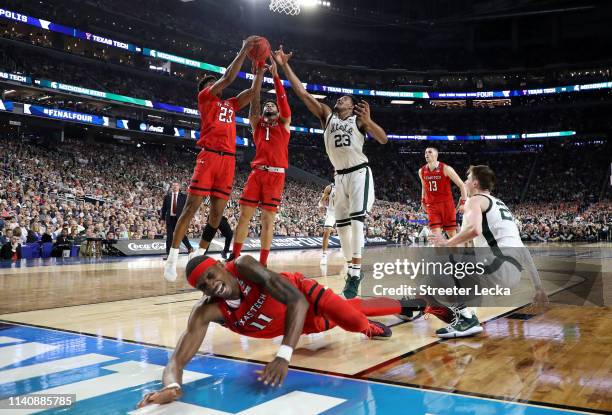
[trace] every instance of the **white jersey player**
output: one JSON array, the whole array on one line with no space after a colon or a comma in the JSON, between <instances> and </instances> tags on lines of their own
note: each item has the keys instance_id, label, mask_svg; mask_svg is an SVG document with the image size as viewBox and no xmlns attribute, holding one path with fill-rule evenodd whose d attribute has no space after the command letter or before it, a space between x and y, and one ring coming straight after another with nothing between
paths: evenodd
<instances>
[{"instance_id":1,"label":"white jersey player","mask_svg":"<svg viewBox=\"0 0 612 415\"><path fill-rule=\"evenodd\" d=\"M487 166L483 165L470 166L465 184L469 197L465 205L464 218L465 225L458 234L447 240L441 235L434 235L430 238L435 246L463 246L466 242L473 241L475 248L490 248L485 251L490 252L493 259L497 258L499 268L487 277L507 287L516 285L520 279L521 270L525 269L530 274L536 293L534 300L534 305L542 305L548 302L546 293L542 289L539 275L529 251L524 246L521 240L518 228L510 211L502 201L491 195L495 180L494 172ZM443 338L468 336L482 331L476 315L469 309L460 307L457 311L458 315L451 325L437 331L438 336Z\"/></svg>"},{"instance_id":2,"label":"white jersey player","mask_svg":"<svg viewBox=\"0 0 612 415\"><path fill-rule=\"evenodd\" d=\"M374 185L367 157L362 153L366 133L383 145L388 141L385 131L371 118L369 104L363 100L359 101L352 95L344 95L337 100L333 109L317 100L308 93L288 63L293 53L286 54L281 47L272 54L278 65L282 67L295 93L319 120L323 128L326 151L336 172L336 193L334 210L336 219L336 226L345 258L351 258L343 294L348 299L356 296L363 276L361 272L361 260L364 243L364 222L374 201Z\"/></svg>"},{"instance_id":3,"label":"white jersey player","mask_svg":"<svg viewBox=\"0 0 612 415\"><path fill-rule=\"evenodd\" d=\"M318 204L320 209L324 209L325 213L323 231L322 250L322 254L320 262L321 267L327 266L327 251L330 237L335 227L334 199L335 197L335 184L332 183L325 187Z\"/></svg>"}]
</instances>

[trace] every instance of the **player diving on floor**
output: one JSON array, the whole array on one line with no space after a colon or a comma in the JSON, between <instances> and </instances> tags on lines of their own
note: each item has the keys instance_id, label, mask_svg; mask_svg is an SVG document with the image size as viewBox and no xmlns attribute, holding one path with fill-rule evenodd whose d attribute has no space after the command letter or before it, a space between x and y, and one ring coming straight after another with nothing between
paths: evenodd
<instances>
[{"instance_id":1,"label":"player diving on floor","mask_svg":"<svg viewBox=\"0 0 612 415\"><path fill-rule=\"evenodd\" d=\"M400 315L409 311L397 300L383 297L345 300L323 286L299 273L276 273L263 266L251 256L245 255L228 262L219 262L207 256L195 257L188 262L185 274L190 285L203 292L204 296L194 305L189 318L187 327L181 336L173 354L163 372L163 389L146 394L137 406L169 403L183 396L181 389L183 370L202 345L210 322L222 324L230 330L242 335L259 338L272 338L283 335L282 344L273 360L265 366L257 379L267 385L280 386L286 378L291 357L301 335L323 332L338 326L347 331L363 334L372 339L391 337L391 329L381 323L369 320L366 316Z\"/></svg>"}]
</instances>

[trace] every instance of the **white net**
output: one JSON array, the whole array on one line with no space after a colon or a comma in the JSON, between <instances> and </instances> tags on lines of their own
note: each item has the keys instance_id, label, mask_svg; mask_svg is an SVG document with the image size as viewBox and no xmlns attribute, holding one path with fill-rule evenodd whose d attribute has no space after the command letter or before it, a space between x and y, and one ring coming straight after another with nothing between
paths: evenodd
<instances>
[{"instance_id":1,"label":"white net","mask_svg":"<svg viewBox=\"0 0 612 415\"><path fill-rule=\"evenodd\" d=\"M300 7L299 0L270 0L270 4L269 9L273 12L281 13L289 15L298 15L300 12Z\"/></svg>"}]
</instances>

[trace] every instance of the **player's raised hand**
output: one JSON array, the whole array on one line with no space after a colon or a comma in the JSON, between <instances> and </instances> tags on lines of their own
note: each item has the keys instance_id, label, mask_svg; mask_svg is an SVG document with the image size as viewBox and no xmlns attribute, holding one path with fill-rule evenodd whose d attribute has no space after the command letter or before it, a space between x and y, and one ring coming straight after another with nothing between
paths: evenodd
<instances>
[{"instance_id":1,"label":"player's raised hand","mask_svg":"<svg viewBox=\"0 0 612 415\"><path fill-rule=\"evenodd\" d=\"M147 393L139 403L138 402L137 408L141 408L150 404L165 404L170 403L177 399L181 396L181 392L179 388L165 388L158 391L154 392Z\"/></svg>"},{"instance_id":2,"label":"player's raised hand","mask_svg":"<svg viewBox=\"0 0 612 415\"><path fill-rule=\"evenodd\" d=\"M269 60L270 62L270 64L268 66L273 77L277 77L279 76L278 71L277 64L273 58L271 56Z\"/></svg>"},{"instance_id":3,"label":"player's raised hand","mask_svg":"<svg viewBox=\"0 0 612 415\"><path fill-rule=\"evenodd\" d=\"M242 50L245 52L249 52L254 46L260 37L256 35L252 35L243 40Z\"/></svg>"},{"instance_id":4,"label":"player's raised hand","mask_svg":"<svg viewBox=\"0 0 612 415\"><path fill-rule=\"evenodd\" d=\"M289 60L292 56L294 52L286 53L285 53L283 49L283 45L280 45L278 50L274 51L275 52L271 54L278 65L282 66L286 65Z\"/></svg>"},{"instance_id":5,"label":"player's raised hand","mask_svg":"<svg viewBox=\"0 0 612 415\"><path fill-rule=\"evenodd\" d=\"M258 381L262 381L265 385L276 386L280 387L283 383L287 375L289 363L284 359L277 356L275 359L266 365L263 371L257 372L259 374Z\"/></svg>"},{"instance_id":6,"label":"player's raised hand","mask_svg":"<svg viewBox=\"0 0 612 415\"><path fill-rule=\"evenodd\" d=\"M369 104L368 102L364 100L360 100L360 102L356 104L354 108L354 112L362 122L367 124L371 121Z\"/></svg>"}]
</instances>

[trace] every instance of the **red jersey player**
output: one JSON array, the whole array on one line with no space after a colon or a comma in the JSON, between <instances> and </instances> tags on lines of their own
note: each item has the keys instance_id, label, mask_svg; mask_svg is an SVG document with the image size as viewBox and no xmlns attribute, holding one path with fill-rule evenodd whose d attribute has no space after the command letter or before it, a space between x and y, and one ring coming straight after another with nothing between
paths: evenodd
<instances>
[{"instance_id":1,"label":"red jersey player","mask_svg":"<svg viewBox=\"0 0 612 415\"><path fill-rule=\"evenodd\" d=\"M245 336L263 338L283 336L282 343L274 360L267 364L258 380L268 384L280 386L286 377L291 356L301 334L322 332L337 326L351 332L362 333L371 338L384 338L392 336L391 330L381 323L368 320L366 316L378 316L404 313L407 309L397 300L380 297L344 299L318 283L298 273L275 273L264 267L251 256L245 255L224 264L206 256L194 257L186 266L187 279L190 285L202 291L205 295L192 309L186 329L183 333L163 373L163 389L146 395L140 403L139 407L152 403L162 404L171 402L181 396L181 382L183 369L200 348L210 322L224 323L226 328Z\"/></svg>"},{"instance_id":2,"label":"red jersey player","mask_svg":"<svg viewBox=\"0 0 612 415\"><path fill-rule=\"evenodd\" d=\"M443 163L438 161L438 150L432 146L425 149L425 157L427 164L421 167L418 172L422 186L422 199L421 204L428 216L430 231L434 234L440 235L443 228L450 238L455 235L457 226L456 219L456 215L457 211L455 207L451 190L451 181L461 190L461 198L458 207L459 210L467 199L467 193L464 184L453 168Z\"/></svg>"},{"instance_id":3,"label":"red jersey player","mask_svg":"<svg viewBox=\"0 0 612 415\"><path fill-rule=\"evenodd\" d=\"M260 95L261 81L258 85L250 106L249 120L252 127L256 153L251 163L252 171L249 176L240 199L241 211L239 221L236 229L232 255L238 258L243 243L247 236L249 224L258 206L261 208L261 241L260 262L266 266L273 236L275 217L280 205L285 182L285 170L288 166L288 148L290 133L291 112L282 82L278 75L276 63L271 59L269 67L273 77L276 95L276 101L267 101L263 107L263 117L260 113Z\"/></svg>"},{"instance_id":4,"label":"red jersey player","mask_svg":"<svg viewBox=\"0 0 612 415\"><path fill-rule=\"evenodd\" d=\"M177 222L164 273L166 280L171 282L177 280L176 263L178 259L179 246L193 217L199 208L204 198L210 196L210 205L207 223L196 255L202 255L208 247L218 228L233 185L235 169L236 129L235 121L237 112L251 100L255 91L255 85L260 84L263 76L263 67L258 71L250 89L245 90L235 97L228 99L220 98L221 92L235 80L248 52L257 40L258 36L251 36L244 41L241 50L221 78L217 80L212 76L205 76L198 84L198 107L201 118L201 136L196 145L202 149L198 155L185 206Z\"/></svg>"}]
</instances>

